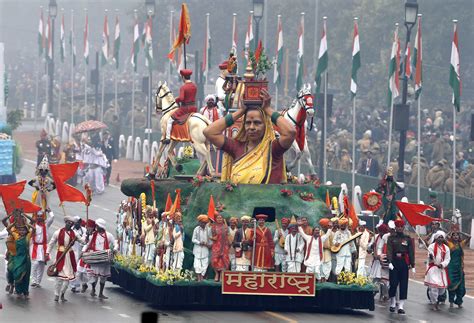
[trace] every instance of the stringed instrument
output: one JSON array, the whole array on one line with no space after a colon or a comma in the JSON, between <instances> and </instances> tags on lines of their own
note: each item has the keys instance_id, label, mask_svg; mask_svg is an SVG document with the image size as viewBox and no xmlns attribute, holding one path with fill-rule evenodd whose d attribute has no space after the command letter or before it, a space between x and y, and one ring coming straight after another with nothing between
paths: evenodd
<instances>
[{"instance_id":1,"label":"stringed instrument","mask_svg":"<svg viewBox=\"0 0 474 323\"><path fill-rule=\"evenodd\" d=\"M57 267L58 263L66 256L71 248L74 244L77 239L77 237L73 239L72 239L67 246L64 251L56 260L54 264L50 265L47 269L47 275L50 277L54 277L58 276L58 272Z\"/></svg>"},{"instance_id":2,"label":"stringed instrument","mask_svg":"<svg viewBox=\"0 0 474 323\"><path fill-rule=\"evenodd\" d=\"M331 248L331 252L334 253L338 253L343 246L360 237L363 233L364 232L357 232L348 239L340 244L340 245L336 247L337 246L332 246Z\"/></svg>"},{"instance_id":3,"label":"stringed instrument","mask_svg":"<svg viewBox=\"0 0 474 323\"><path fill-rule=\"evenodd\" d=\"M284 236L280 226L277 218L275 216L275 222L277 230L280 231L281 235L279 239L279 245L283 250L285 246L285 236Z\"/></svg>"}]
</instances>

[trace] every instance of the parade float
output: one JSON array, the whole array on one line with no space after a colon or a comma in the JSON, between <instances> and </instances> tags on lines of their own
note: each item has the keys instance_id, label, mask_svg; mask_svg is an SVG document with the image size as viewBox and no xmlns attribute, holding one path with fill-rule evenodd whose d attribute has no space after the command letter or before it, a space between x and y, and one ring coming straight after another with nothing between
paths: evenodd
<instances>
[{"instance_id":1,"label":"parade float","mask_svg":"<svg viewBox=\"0 0 474 323\"><path fill-rule=\"evenodd\" d=\"M171 141L166 148L163 139L153 165L144 171L145 177L125 179L122 183L121 190L130 199L133 226L137 228L131 252L127 255L118 255L112 270L111 281L130 292L139 299L160 308L188 309L303 310L313 309L336 310L344 308L374 310L374 296L376 289L368 280L348 275L337 276L337 282L318 283L314 274L246 271L223 271L221 282L215 282L209 268L207 279L197 282L193 270L193 245L190 238L197 224L196 216L209 213L209 204L226 219L246 215L254 217L258 214L268 215L266 226L273 232L283 217L306 217L311 225L318 226L320 218L332 216L325 201L331 196L339 196L340 187L322 185L316 177L297 178L290 176L285 184L237 184L219 178L220 164L216 163L218 150L212 158L209 142L201 134L210 122L201 114L193 114L178 128L171 131ZM138 234L147 206L152 206L158 215L169 209L170 196L174 196L173 208L181 210L185 238L183 269L161 271L152 266L145 266L141 256L145 248ZM269 86L263 72L270 67L261 47L259 53L251 54L243 79L236 74L235 60L231 54L228 61L228 73L222 86L226 91L224 103L228 114L237 108L236 98L242 97L245 104L261 104L259 96L261 89ZM157 112L162 114L162 133L166 133L166 119L178 106L171 91L166 84L160 82L155 96ZM314 113L310 89L305 86L296 99L297 115L305 117L308 110ZM190 142L197 158L192 158L193 154L178 158L173 154L173 148L180 142ZM226 136L231 137L241 124L238 119L234 125L226 130ZM307 145L303 130L303 142ZM305 118L300 126L305 127Z\"/></svg>"}]
</instances>

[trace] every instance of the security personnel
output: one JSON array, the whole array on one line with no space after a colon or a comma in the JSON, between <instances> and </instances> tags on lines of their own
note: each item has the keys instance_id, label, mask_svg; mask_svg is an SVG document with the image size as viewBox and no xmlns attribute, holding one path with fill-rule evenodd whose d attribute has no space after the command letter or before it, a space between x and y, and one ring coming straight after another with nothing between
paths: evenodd
<instances>
[{"instance_id":1,"label":"security personnel","mask_svg":"<svg viewBox=\"0 0 474 323\"><path fill-rule=\"evenodd\" d=\"M389 264L389 282L390 312L395 312L397 287L400 286L399 293L399 299L398 314L405 314L404 307L404 302L407 298L408 282L409 276L408 274L410 267L415 274L415 267L414 244L411 237L405 234L404 231L405 222L401 219L395 220L396 233L389 236L387 243L387 257Z\"/></svg>"},{"instance_id":2,"label":"security personnel","mask_svg":"<svg viewBox=\"0 0 474 323\"><path fill-rule=\"evenodd\" d=\"M167 122L166 136L163 142L165 144L170 144L172 125L175 120L176 121L181 122L185 120L188 114L197 112L195 96L196 98L197 88L196 84L191 81L192 70L188 69L183 69L179 71L184 84L180 87L179 97L175 100L180 106L170 117Z\"/></svg>"},{"instance_id":3,"label":"security personnel","mask_svg":"<svg viewBox=\"0 0 474 323\"><path fill-rule=\"evenodd\" d=\"M37 155L37 166L40 166L39 165L45 156L47 156L48 162L51 157L52 153L52 146L51 142L48 138L48 134L47 133L43 128L40 134L40 140L36 141Z\"/></svg>"}]
</instances>

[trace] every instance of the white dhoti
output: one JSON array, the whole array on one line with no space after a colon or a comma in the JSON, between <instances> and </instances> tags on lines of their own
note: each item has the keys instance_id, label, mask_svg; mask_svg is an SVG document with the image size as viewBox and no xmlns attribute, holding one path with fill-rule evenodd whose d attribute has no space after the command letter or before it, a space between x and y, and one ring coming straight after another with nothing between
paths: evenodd
<instances>
[{"instance_id":1,"label":"white dhoti","mask_svg":"<svg viewBox=\"0 0 474 323\"><path fill-rule=\"evenodd\" d=\"M367 276L366 263L366 258L358 258L357 275L358 276L363 276L363 277Z\"/></svg>"},{"instance_id":2,"label":"white dhoti","mask_svg":"<svg viewBox=\"0 0 474 323\"><path fill-rule=\"evenodd\" d=\"M100 278L100 282L104 284L107 279L107 277L110 277L111 273L111 265L109 264L91 264L89 269L87 271L92 283L96 283Z\"/></svg>"},{"instance_id":3,"label":"white dhoti","mask_svg":"<svg viewBox=\"0 0 474 323\"><path fill-rule=\"evenodd\" d=\"M316 279L319 280L321 279L321 265L317 265L315 266L306 266L306 273L311 273L315 274Z\"/></svg>"},{"instance_id":4,"label":"white dhoti","mask_svg":"<svg viewBox=\"0 0 474 323\"><path fill-rule=\"evenodd\" d=\"M193 265L195 273L203 276L206 274L209 263L209 257L201 258L194 257L194 261Z\"/></svg>"},{"instance_id":5,"label":"white dhoti","mask_svg":"<svg viewBox=\"0 0 474 323\"><path fill-rule=\"evenodd\" d=\"M288 267L286 259L286 255L282 253L275 253L275 258L274 256L275 261L275 265L277 266L281 265L281 271L283 272L287 272L288 268L287 270Z\"/></svg>"},{"instance_id":6,"label":"white dhoti","mask_svg":"<svg viewBox=\"0 0 474 323\"><path fill-rule=\"evenodd\" d=\"M39 285L41 283L44 272L45 267L46 263L44 261L32 260L31 265L32 263L31 270L31 280L32 284L37 284Z\"/></svg>"},{"instance_id":7,"label":"white dhoti","mask_svg":"<svg viewBox=\"0 0 474 323\"><path fill-rule=\"evenodd\" d=\"M181 270L183 265L184 253L184 251L180 251L178 252L173 252L173 256L172 267L173 270Z\"/></svg>"},{"instance_id":8,"label":"white dhoti","mask_svg":"<svg viewBox=\"0 0 474 323\"><path fill-rule=\"evenodd\" d=\"M145 246L144 261L146 266L149 267L150 267L154 264L155 254L155 243L145 244Z\"/></svg>"},{"instance_id":9,"label":"white dhoti","mask_svg":"<svg viewBox=\"0 0 474 323\"><path fill-rule=\"evenodd\" d=\"M346 256L341 256L337 255L336 258L336 263L335 274L338 275L341 273L343 269L347 272L351 272L351 260L352 260L350 255Z\"/></svg>"},{"instance_id":10,"label":"white dhoti","mask_svg":"<svg viewBox=\"0 0 474 323\"><path fill-rule=\"evenodd\" d=\"M320 274L321 278L329 279L330 274L331 272L332 262L331 260L322 263L320 269Z\"/></svg>"},{"instance_id":11,"label":"white dhoti","mask_svg":"<svg viewBox=\"0 0 474 323\"><path fill-rule=\"evenodd\" d=\"M287 261L287 272L290 273L299 273L301 270L301 262L293 261Z\"/></svg>"}]
</instances>

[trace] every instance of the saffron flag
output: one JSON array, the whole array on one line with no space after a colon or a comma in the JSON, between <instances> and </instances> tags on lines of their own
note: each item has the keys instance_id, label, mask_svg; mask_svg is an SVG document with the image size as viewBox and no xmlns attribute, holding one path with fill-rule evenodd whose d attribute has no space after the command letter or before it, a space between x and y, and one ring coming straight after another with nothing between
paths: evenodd
<instances>
[{"instance_id":1,"label":"saffron flag","mask_svg":"<svg viewBox=\"0 0 474 323\"><path fill-rule=\"evenodd\" d=\"M165 212L169 212L171 208L173 203L171 199L170 193L168 193L166 202L165 207Z\"/></svg>"},{"instance_id":2,"label":"saffron flag","mask_svg":"<svg viewBox=\"0 0 474 323\"><path fill-rule=\"evenodd\" d=\"M437 220L436 218L433 218L427 215L421 214L427 210L434 210L434 208L428 205L421 204L405 203L407 202L395 201L398 208L402 213L411 226L421 225L423 226Z\"/></svg>"},{"instance_id":3,"label":"saffron flag","mask_svg":"<svg viewBox=\"0 0 474 323\"><path fill-rule=\"evenodd\" d=\"M34 213L40 211L41 207L29 201L18 198L24 190L26 180L20 182L9 184L0 185L0 195L2 198L5 209L7 214L11 214L14 209L18 208L22 209L26 213Z\"/></svg>"},{"instance_id":4,"label":"saffron flag","mask_svg":"<svg viewBox=\"0 0 474 323\"><path fill-rule=\"evenodd\" d=\"M415 82L415 97L417 100L422 90L422 38L421 19L421 15L418 19L418 27L416 36L415 40L413 58L414 56Z\"/></svg>"},{"instance_id":5,"label":"saffron flag","mask_svg":"<svg viewBox=\"0 0 474 323\"><path fill-rule=\"evenodd\" d=\"M454 32L452 45L449 83L453 91L452 102L458 113L460 110L461 86L460 69L460 64L459 47L458 40L457 23L457 19L454 22Z\"/></svg>"},{"instance_id":6,"label":"saffron flag","mask_svg":"<svg viewBox=\"0 0 474 323\"><path fill-rule=\"evenodd\" d=\"M217 212L216 211L214 200L212 195L210 195L210 198L208 208L208 214L209 219L215 222L215 217Z\"/></svg>"},{"instance_id":7,"label":"saffron flag","mask_svg":"<svg viewBox=\"0 0 474 323\"><path fill-rule=\"evenodd\" d=\"M69 202L84 202L87 206L87 200L83 193L77 189L66 183L76 172L80 162L73 162L75 163L57 164L51 164L50 167L51 174L55 184L59 199L61 203L68 201Z\"/></svg>"},{"instance_id":8,"label":"saffron flag","mask_svg":"<svg viewBox=\"0 0 474 323\"><path fill-rule=\"evenodd\" d=\"M330 209L331 209L331 204L329 192L330 191L326 190L326 200L325 200L327 208Z\"/></svg>"},{"instance_id":9,"label":"saffron flag","mask_svg":"<svg viewBox=\"0 0 474 323\"><path fill-rule=\"evenodd\" d=\"M181 9L181 14L180 18L178 36L175 40L172 48L168 55L168 59L172 59L173 55L177 48L184 44L188 44L191 36L191 26L188 8L186 4L184 3L183 2Z\"/></svg>"},{"instance_id":10,"label":"saffron flag","mask_svg":"<svg viewBox=\"0 0 474 323\"><path fill-rule=\"evenodd\" d=\"M316 76L315 80L316 84L316 93L320 93L321 89L322 81L322 75L327 71L328 65L328 51L326 23L326 19L324 16L323 24L323 28L322 35L320 43L318 58L318 63L316 72Z\"/></svg>"},{"instance_id":11,"label":"saffron flag","mask_svg":"<svg viewBox=\"0 0 474 323\"><path fill-rule=\"evenodd\" d=\"M175 200L172 206L169 211L171 215L179 211L181 211L181 189L176 189L176 193Z\"/></svg>"}]
</instances>

